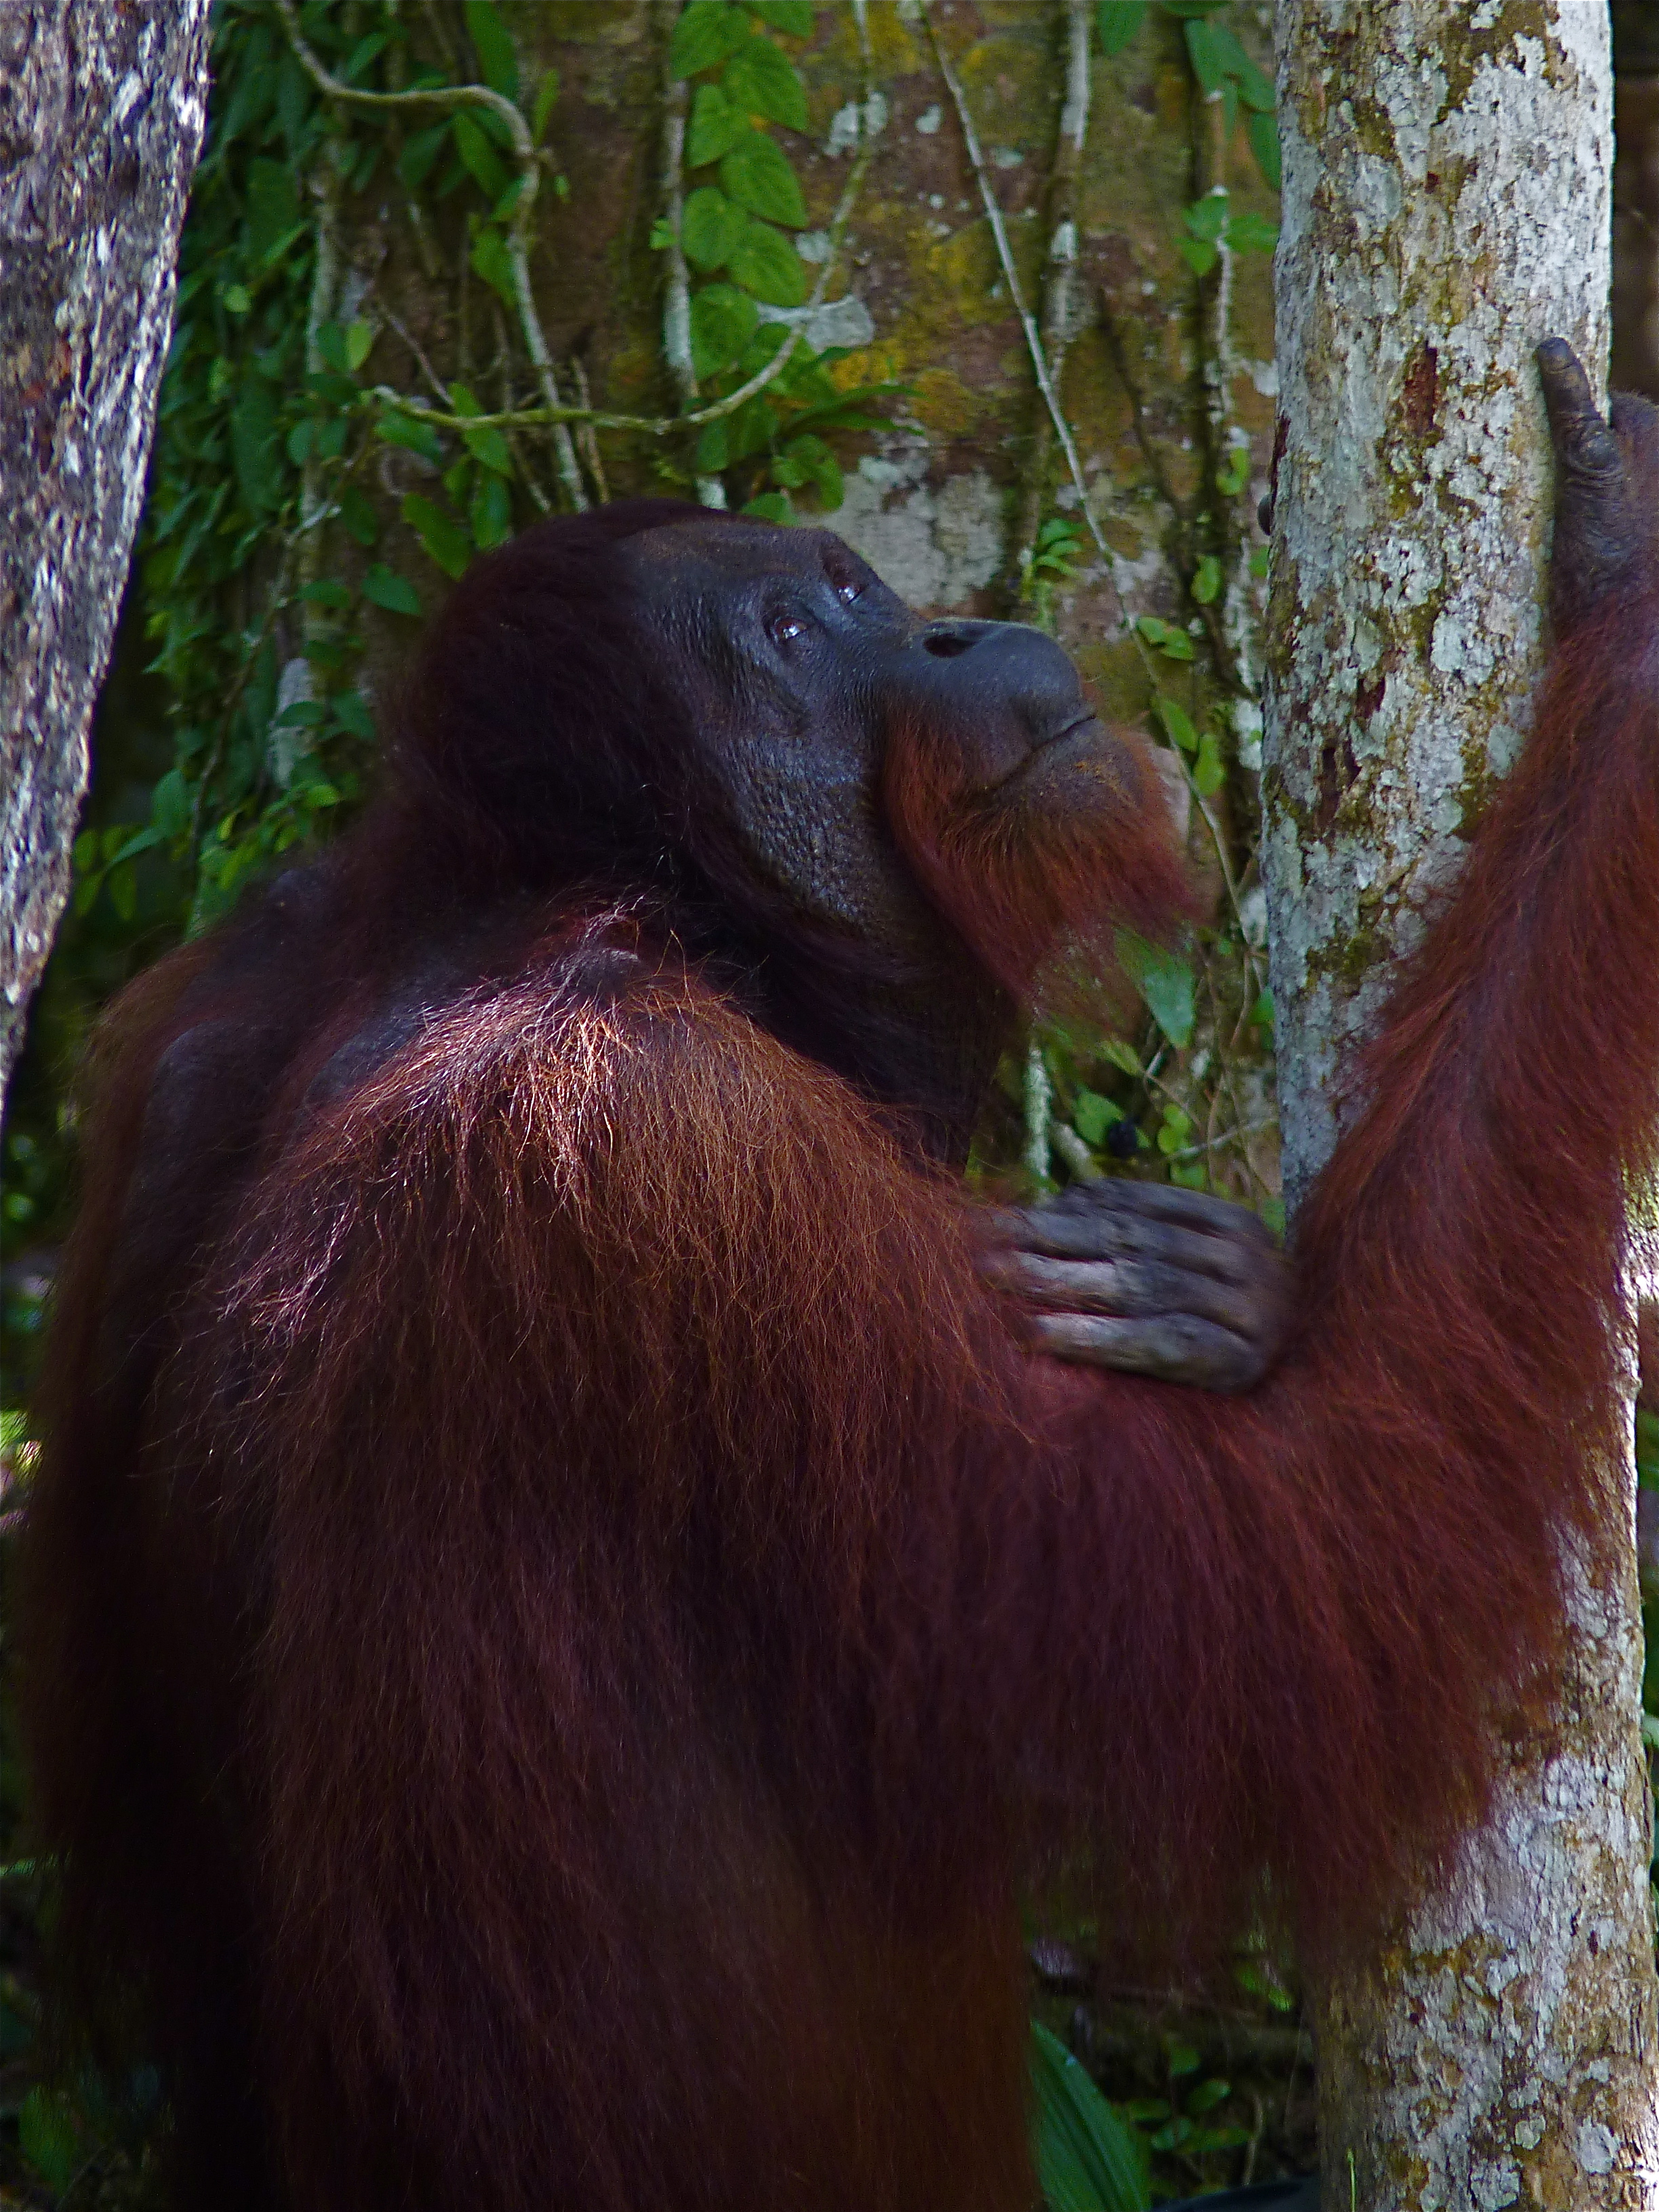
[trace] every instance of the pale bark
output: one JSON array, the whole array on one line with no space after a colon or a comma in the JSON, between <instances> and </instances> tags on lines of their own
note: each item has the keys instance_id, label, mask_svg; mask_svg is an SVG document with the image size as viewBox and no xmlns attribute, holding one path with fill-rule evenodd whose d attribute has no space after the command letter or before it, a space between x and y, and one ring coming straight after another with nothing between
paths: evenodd
<instances>
[{"instance_id":1,"label":"pale bark","mask_svg":"<svg viewBox=\"0 0 1659 2212\"><path fill-rule=\"evenodd\" d=\"M1266 853L1287 1191L1304 1192L1336 1136L1342 1059L1379 1004L1391 957L1413 939L1424 901L1457 864L1461 834L1520 744L1541 659L1551 468L1531 350L1547 333L1566 335L1590 363L1606 362L1611 83L1605 10L1583 0L1469 6L1467 0L1280 0L1278 40L1285 193L1277 278L1282 434L1270 650ZM1633 1562L1612 1588L1573 1575L1571 1693L1550 1737L1516 1746L1491 1825L1468 1838L1446 1892L1425 1900L1362 1975L1325 1994L1320 2040L1325 2203L1341 2208L1632 2207L1656 2202L1655 1981L1649 1887L1650 1803L1638 1729L1641 1645Z\"/></svg>"},{"instance_id":2,"label":"pale bark","mask_svg":"<svg viewBox=\"0 0 1659 2212\"><path fill-rule=\"evenodd\" d=\"M173 325L178 237L202 134L208 93L206 0L10 0L0 11L0 769L3 773L3 818L0 822L0 1104L22 1040L25 1015L69 890L70 854L88 775L88 726L109 653L143 490L157 393Z\"/></svg>"}]
</instances>

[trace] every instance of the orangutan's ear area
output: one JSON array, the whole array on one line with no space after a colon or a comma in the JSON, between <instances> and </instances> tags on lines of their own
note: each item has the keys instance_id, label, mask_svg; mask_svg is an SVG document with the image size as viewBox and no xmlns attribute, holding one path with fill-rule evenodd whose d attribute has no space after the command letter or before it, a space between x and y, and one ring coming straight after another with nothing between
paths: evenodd
<instances>
[{"instance_id":1,"label":"orangutan's ear area","mask_svg":"<svg viewBox=\"0 0 1659 2212\"><path fill-rule=\"evenodd\" d=\"M1265 1915L1326 1965L1369 1942L1491 1800L1505 1723L1540 1707L1564 1649L1563 1553L1607 1567L1606 1480L1625 1410L1613 1340L1627 1188L1650 1168L1659 1054L1659 477L1651 410L1600 420L1565 348L1541 356L1559 463L1556 654L1526 750L1380 1018L1354 1115L1301 1218L1284 1349L1209 1369L1234 1395L1170 1382L1201 1326L1247 1334L1261 1255L1233 1266L1215 1200L1118 1179L1021 1216L988 1281L992 1222L950 1176L1018 1004L1100 969L1117 927L1156 935L1193 911L1158 777L1139 741L1102 730L1059 649L1031 629L914 617L839 540L650 501L547 521L475 564L431 627L387 728L385 792L349 836L137 982L109 1018L84 1122L85 1205L59 1274L19 1586L20 1692L40 1850L58 1868L58 1984L64 2035L163 2069L180 2207L504 2212L1030 2212L1028 2031L1019 1905L1061 1876L1093 1886L1105 1948L1201 1970ZM1187 1267L1173 1355L1126 1356L1122 1285Z\"/></svg>"}]
</instances>

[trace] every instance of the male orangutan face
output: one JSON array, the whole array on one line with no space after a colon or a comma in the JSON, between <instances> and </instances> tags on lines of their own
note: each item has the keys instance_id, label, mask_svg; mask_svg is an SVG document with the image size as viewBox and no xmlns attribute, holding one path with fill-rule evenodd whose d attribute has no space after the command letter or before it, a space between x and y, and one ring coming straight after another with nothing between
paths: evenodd
<instances>
[{"instance_id":1,"label":"male orangutan face","mask_svg":"<svg viewBox=\"0 0 1659 2212\"><path fill-rule=\"evenodd\" d=\"M714 519L652 528L619 549L735 836L757 877L798 905L895 949L933 935L942 909L999 980L1022 988L1060 934L1085 928L1112 896L1125 836L1160 803L1133 747L1098 722L1070 659L1046 635L1023 624L953 618L922 621L833 532Z\"/></svg>"}]
</instances>

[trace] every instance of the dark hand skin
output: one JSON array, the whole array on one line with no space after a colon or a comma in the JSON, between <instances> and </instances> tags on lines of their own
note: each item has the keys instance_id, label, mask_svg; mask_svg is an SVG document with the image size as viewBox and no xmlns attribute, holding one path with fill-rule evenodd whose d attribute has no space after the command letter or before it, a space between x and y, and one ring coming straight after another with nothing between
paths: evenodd
<instances>
[{"instance_id":1,"label":"dark hand skin","mask_svg":"<svg viewBox=\"0 0 1659 2212\"><path fill-rule=\"evenodd\" d=\"M1249 1209L1176 1187L1109 1178L1073 1185L1056 1200L1035 1208L1003 1211L992 1217L988 1273L1025 1304L1030 1341L1052 1356L1225 1392L1248 1389L1261 1378L1281 1351L1291 1314L1291 1268L1266 1227Z\"/></svg>"},{"instance_id":2,"label":"dark hand skin","mask_svg":"<svg viewBox=\"0 0 1659 2212\"><path fill-rule=\"evenodd\" d=\"M1251 1388L1269 1369L1282 1348L1291 1315L1291 1267L1252 1212L1199 1194L1118 1179L1074 1186L1052 1204L997 1215L989 1272L1027 1305L1030 1340L1050 1355L1230 1393ZM1549 338L1536 355L1558 467L1551 610L1558 629L1573 627L1612 597L1659 586L1659 514L1640 488L1659 480L1659 408L1633 395L1614 394L1607 421L1595 410L1587 374L1566 341Z\"/></svg>"},{"instance_id":3,"label":"dark hand skin","mask_svg":"<svg viewBox=\"0 0 1659 2212\"><path fill-rule=\"evenodd\" d=\"M1559 629L1572 627L1608 599L1659 586L1659 515L1643 488L1659 482L1659 409L1635 394L1614 393L1607 422L1596 412L1586 373L1566 341L1554 337L1540 344L1536 355L1557 464L1556 514L1552 576L1552 613Z\"/></svg>"}]
</instances>

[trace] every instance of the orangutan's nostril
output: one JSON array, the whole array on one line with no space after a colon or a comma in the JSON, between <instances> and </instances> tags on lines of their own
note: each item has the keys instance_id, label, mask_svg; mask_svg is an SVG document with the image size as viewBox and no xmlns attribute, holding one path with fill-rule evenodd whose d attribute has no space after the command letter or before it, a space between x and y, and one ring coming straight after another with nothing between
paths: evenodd
<instances>
[{"instance_id":1,"label":"orangutan's nostril","mask_svg":"<svg viewBox=\"0 0 1659 2212\"><path fill-rule=\"evenodd\" d=\"M947 659L958 656L969 649L974 642L973 635L954 631L938 631L925 634L921 641L926 651L933 656Z\"/></svg>"}]
</instances>

